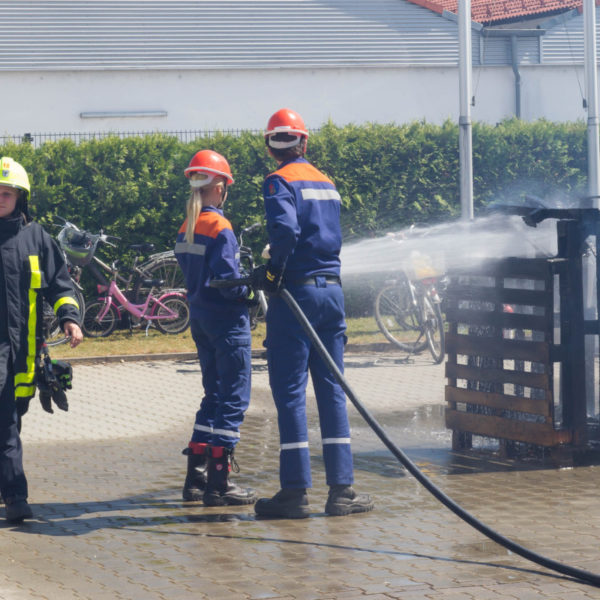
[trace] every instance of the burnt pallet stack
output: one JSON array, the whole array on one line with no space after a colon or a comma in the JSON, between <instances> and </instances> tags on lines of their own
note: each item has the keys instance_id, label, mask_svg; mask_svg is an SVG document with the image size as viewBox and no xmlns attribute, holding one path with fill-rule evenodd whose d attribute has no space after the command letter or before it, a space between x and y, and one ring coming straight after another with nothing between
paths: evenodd
<instances>
[{"instance_id":1,"label":"burnt pallet stack","mask_svg":"<svg viewBox=\"0 0 600 600\"><path fill-rule=\"evenodd\" d=\"M560 363L565 359L560 337L569 332L558 333L559 339L555 341L555 277L565 273L565 260L557 258L511 258L484 262L462 273L452 274L445 301L446 320L448 324L446 339L447 362L446 367L446 426L453 431L453 448L457 450L471 447L473 435L549 447L570 443L573 438L573 429L565 424L555 388L555 368L563 373ZM561 423L556 417L557 406L560 413Z\"/></svg>"}]
</instances>

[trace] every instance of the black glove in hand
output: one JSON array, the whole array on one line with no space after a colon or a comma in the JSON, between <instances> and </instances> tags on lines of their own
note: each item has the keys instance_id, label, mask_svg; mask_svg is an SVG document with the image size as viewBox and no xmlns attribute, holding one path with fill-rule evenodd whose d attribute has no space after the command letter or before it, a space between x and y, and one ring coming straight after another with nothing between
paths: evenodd
<instances>
[{"instance_id":1,"label":"black glove in hand","mask_svg":"<svg viewBox=\"0 0 600 600\"><path fill-rule=\"evenodd\" d=\"M52 414L54 412L52 408L52 401L61 410L68 411L68 401L65 393L59 386L52 387L51 391L45 390L43 391L40 387L39 397L41 405L44 411Z\"/></svg>"},{"instance_id":2,"label":"black glove in hand","mask_svg":"<svg viewBox=\"0 0 600 600\"><path fill-rule=\"evenodd\" d=\"M44 411L52 414L54 412L52 408L51 399L51 395L47 392L40 390L39 395L39 399L42 407Z\"/></svg>"},{"instance_id":3,"label":"black glove in hand","mask_svg":"<svg viewBox=\"0 0 600 600\"><path fill-rule=\"evenodd\" d=\"M253 307L258 306L259 302L257 297L253 289L249 287L248 290L248 294L244 300L244 303L249 307Z\"/></svg>"},{"instance_id":4,"label":"black glove in hand","mask_svg":"<svg viewBox=\"0 0 600 600\"><path fill-rule=\"evenodd\" d=\"M283 272L268 263L266 265L262 265L255 269L252 276L252 287L258 290L262 289L263 290L270 294L277 294L281 286Z\"/></svg>"},{"instance_id":5,"label":"black glove in hand","mask_svg":"<svg viewBox=\"0 0 600 600\"><path fill-rule=\"evenodd\" d=\"M37 386L39 389L39 397L42 408L47 412L53 413L52 402L61 410L68 411L68 402L64 389L71 389L72 370L70 364L63 361L52 361L46 353L42 358L37 374Z\"/></svg>"},{"instance_id":6,"label":"black glove in hand","mask_svg":"<svg viewBox=\"0 0 600 600\"><path fill-rule=\"evenodd\" d=\"M63 391L68 389L72 389L72 379L73 373L71 364L65 361L52 359L52 369L53 373L57 379L60 386Z\"/></svg>"}]
</instances>

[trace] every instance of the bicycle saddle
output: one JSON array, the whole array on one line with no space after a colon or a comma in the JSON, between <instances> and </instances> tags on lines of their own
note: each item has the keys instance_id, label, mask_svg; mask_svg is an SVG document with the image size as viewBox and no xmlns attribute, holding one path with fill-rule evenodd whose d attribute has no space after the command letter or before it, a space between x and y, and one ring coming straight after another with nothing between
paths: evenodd
<instances>
[{"instance_id":1,"label":"bicycle saddle","mask_svg":"<svg viewBox=\"0 0 600 600\"><path fill-rule=\"evenodd\" d=\"M145 287L160 287L164 286L165 282L164 280L160 279L144 279L141 284Z\"/></svg>"}]
</instances>

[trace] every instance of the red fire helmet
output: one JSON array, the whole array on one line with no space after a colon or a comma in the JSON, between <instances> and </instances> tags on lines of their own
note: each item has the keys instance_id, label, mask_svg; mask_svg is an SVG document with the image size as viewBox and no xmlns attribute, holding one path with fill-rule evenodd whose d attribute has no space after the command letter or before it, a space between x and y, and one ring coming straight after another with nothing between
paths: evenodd
<instances>
[{"instance_id":1,"label":"red fire helmet","mask_svg":"<svg viewBox=\"0 0 600 600\"><path fill-rule=\"evenodd\" d=\"M192 157L188 166L184 171L186 177L189 178L195 173L203 174L207 176L203 181L202 185L208 184L216 176L221 176L226 178L228 185L234 184L234 181L228 161L220 154L211 150L201 150ZM201 187L199 184L193 187Z\"/></svg>"},{"instance_id":2,"label":"red fire helmet","mask_svg":"<svg viewBox=\"0 0 600 600\"><path fill-rule=\"evenodd\" d=\"M296 134L302 136L308 137L309 135L302 118L298 113L290 109L282 108L273 114L269 119L265 133L265 137L278 133Z\"/></svg>"}]
</instances>

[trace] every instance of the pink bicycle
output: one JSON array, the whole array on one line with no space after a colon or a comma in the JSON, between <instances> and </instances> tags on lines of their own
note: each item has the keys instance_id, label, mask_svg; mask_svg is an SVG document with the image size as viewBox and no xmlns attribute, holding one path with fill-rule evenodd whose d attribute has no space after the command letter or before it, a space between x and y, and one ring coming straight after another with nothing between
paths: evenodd
<instances>
[{"instance_id":1,"label":"pink bicycle","mask_svg":"<svg viewBox=\"0 0 600 600\"><path fill-rule=\"evenodd\" d=\"M116 260L110 267L94 255L99 242L111 244L103 233L95 234L72 227L63 230L60 244L70 257L77 257L78 263L87 267L97 283L97 289L100 296L97 300L87 304L82 325L83 332L90 337L104 337L110 335L121 321L124 313L129 313L134 321L146 325L146 335L150 326L154 326L163 333L176 334L183 332L189 325L190 313L185 294L180 290L164 290L164 281L160 279L143 279L144 288L149 290L143 302L132 302L118 286L119 272ZM109 280L97 266L110 275ZM155 289L159 289L158 295L153 294ZM139 249L135 244L132 248ZM134 263L134 270L138 269Z\"/></svg>"},{"instance_id":2,"label":"pink bicycle","mask_svg":"<svg viewBox=\"0 0 600 600\"><path fill-rule=\"evenodd\" d=\"M98 292L106 294L86 307L82 328L85 334L91 337L104 337L110 335L115 329L122 317L122 309L126 310L134 317L146 323L146 334L152 323L161 333L176 334L183 332L189 326L189 308L184 294L176 291L169 291L157 297L152 294L152 287L144 303L136 304L127 299L116 283L112 278L108 284L98 284ZM157 280L156 286L160 285Z\"/></svg>"}]
</instances>

